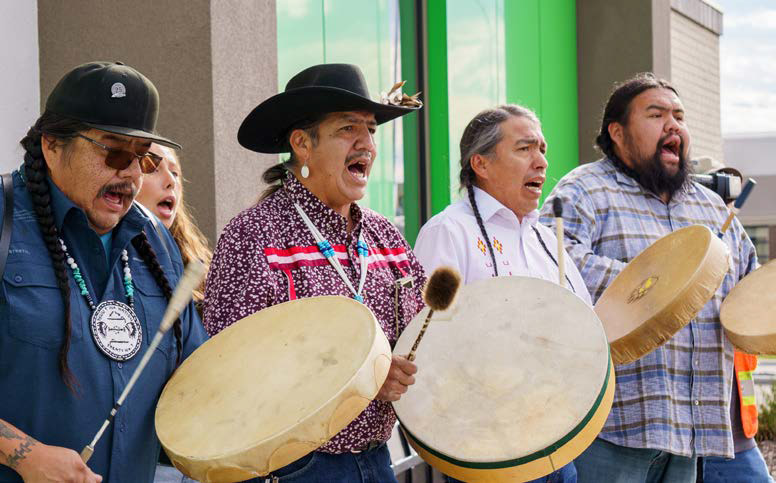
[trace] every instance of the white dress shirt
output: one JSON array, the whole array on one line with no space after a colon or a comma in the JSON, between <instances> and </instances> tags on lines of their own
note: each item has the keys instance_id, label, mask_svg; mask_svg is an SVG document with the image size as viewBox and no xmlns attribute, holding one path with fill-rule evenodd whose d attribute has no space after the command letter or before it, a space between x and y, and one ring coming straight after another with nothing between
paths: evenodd
<instances>
[{"instance_id":1,"label":"white dress shirt","mask_svg":"<svg viewBox=\"0 0 776 483\"><path fill-rule=\"evenodd\" d=\"M521 223L513 212L483 190L474 187L475 199L495 255L499 276L523 276L539 278L557 283L559 270L557 266L557 240L552 230L538 222L538 210L524 216ZM450 205L442 212L431 218L421 229L413 251L429 276L439 266L446 265L455 268L461 273L465 284L494 276L492 259L467 197ZM593 304L580 273L564 250L566 280L563 284L589 305Z\"/></svg>"}]
</instances>

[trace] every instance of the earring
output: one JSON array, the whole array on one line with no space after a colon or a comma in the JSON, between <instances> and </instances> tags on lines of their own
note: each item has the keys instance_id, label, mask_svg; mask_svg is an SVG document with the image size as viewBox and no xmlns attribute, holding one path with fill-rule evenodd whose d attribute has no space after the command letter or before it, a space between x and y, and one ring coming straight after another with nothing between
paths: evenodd
<instances>
[{"instance_id":1,"label":"earring","mask_svg":"<svg viewBox=\"0 0 776 483\"><path fill-rule=\"evenodd\" d=\"M302 177L302 178L306 179L308 178L310 173L309 168L307 164L307 162L306 160L301 168L300 173Z\"/></svg>"}]
</instances>

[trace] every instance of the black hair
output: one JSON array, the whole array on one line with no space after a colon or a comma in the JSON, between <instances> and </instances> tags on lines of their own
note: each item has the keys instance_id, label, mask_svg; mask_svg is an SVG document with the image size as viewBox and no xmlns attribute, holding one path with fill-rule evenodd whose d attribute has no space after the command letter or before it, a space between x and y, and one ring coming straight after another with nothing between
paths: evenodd
<instances>
[{"instance_id":1,"label":"black hair","mask_svg":"<svg viewBox=\"0 0 776 483\"><path fill-rule=\"evenodd\" d=\"M601 128L595 140L595 144L603 154L614 161L620 161L614 150L614 143L609 133L608 126L615 122L627 126L628 122L632 100L647 89L660 88L669 89L678 95L676 89L666 80L657 78L653 73L639 73L632 78L616 85L606 104L603 112Z\"/></svg>"},{"instance_id":2,"label":"black hair","mask_svg":"<svg viewBox=\"0 0 776 483\"><path fill-rule=\"evenodd\" d=\"M303 130L309 135L314 146L317 145L318 137L318 129L321 123L328 114L322 114L303 119L293 124L287 131L285 137L285 146L289 153L289 158L282 162L274 165L265 170L262 175L262 179L269 187L264 190L259 198L259 202L268 197L281 188L282 182L286 177L288 172L296 166L299 162L290 143L291 134L296 130Z\"/></svg>"}]
</instances>

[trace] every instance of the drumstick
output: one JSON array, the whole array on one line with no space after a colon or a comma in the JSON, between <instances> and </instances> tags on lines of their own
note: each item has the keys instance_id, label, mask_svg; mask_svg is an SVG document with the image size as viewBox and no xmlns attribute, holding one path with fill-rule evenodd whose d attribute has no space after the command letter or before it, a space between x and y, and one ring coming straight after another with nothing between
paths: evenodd
<instances>
[{"instance_id":1,"label":"drumstick","mask_svg":"<svg viewBox=\"0 0 776 483\"><path fill-rule=\"evenodd\" d=\"M718 233L718 237L722 238L724 234L729 228L733 219L738 213L756 184L756 181L751 178L749 178L742 191L735 201L733 207L721 229Z\"/></svg>"},{"instance_id":2,"label":"drumstick","mask_svg":"<svg viewBox=\"0 0 776 483\"><path fill-rule=\"evenodd\" d=\"M87 463L94 451L95 446L110 423L126 398L164 336L189 302L192 296L192 291L199 285L205 272L205 265L201 262L196 260L189 263L168 304L160 325L153 339L146 350L139 364L132 375L127 385L121 394L110 413L90 444L84 447L80 454L83 462Z\"/></svg>"},{"instance_id":3,"label":"drumstick","mask_svg":"<svg viewBox=\"0 0 776 483\"><path fill-rule=\"evenodd\" d=\"M563 220L562 216L563 208L563 204L560 198L557 197L553 199L553 209L556 225L557 250L558 256L559 284L562 288L564 286L565 268L565 262L563 241L564 233Z\"/></svg>"},{"instance_id":4,"label":"drumstick","mask_svg":"<svg viewBox=\"0 0 776 483\"><path fill-rule=\"evenodd\" d=\"M444 311L451 305L454 299L461 282L461 276L454 268L442 266L436 269L429 279L424 289L423 298L429 309L428 313L421 330L416 339L407 358L410 361L414 361L417 348L426 331L434 311Z\"/></svg>"}]
</instances>

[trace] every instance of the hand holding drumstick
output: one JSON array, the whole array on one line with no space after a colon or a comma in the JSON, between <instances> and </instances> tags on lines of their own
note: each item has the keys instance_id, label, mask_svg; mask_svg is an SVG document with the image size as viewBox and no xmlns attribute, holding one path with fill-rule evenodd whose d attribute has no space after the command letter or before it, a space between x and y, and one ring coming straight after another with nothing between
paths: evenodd
<instances>
[{"instance_id":1,"label":"hand holding drumstick","mask_svg":"<svg viewBox=\"0 0 776 483\"><path fill-rule=\"evenodd\" d=\"M424 290L423 299L430 309L423 326L411 349L410 354L406 357L394 354L387 377L376 398L383 401L398 401L407 390L415 381L414 375L417 371L417 366L413 363L418 346L427 329L434 311L442 311L448 308L452 303L461 281L460 276L456 270L448 267L439 267L430 277Z\"/></svg>"},{"instance_id":2,"label":"hand holding drumstick","mask_svg":"<svg viewBox=\"0 0 776 483\"><path fill-rule=\"evenodd\" d=\"M414 361L416 352L420 342L426 331L434 311L444 311L451 305L454 299L461 282L461 276L455 269L443 266L436 269L429 279L424 289L423 298L429 310L423 326L414 343L407 358L410 361Z\"/></svg>"},{"instance_id":3,"label":"hand holding drumstick","mask_svg":"<svg viewBox=\"0 0 776 483\"><path fill-rule=\"evenodd\" d=\"M95 446L112 420L136 382L140 375L161 341L163 336L170 328L191 299L193 290L201 281L205 273L205 265L198 261L192 261L188 265L174 292L171 297L161 323L155 335L130 379L110 413L90 444L84 447L80 455L84 463L88 462L94 451Z\"/></svg>"}]
</instances>

